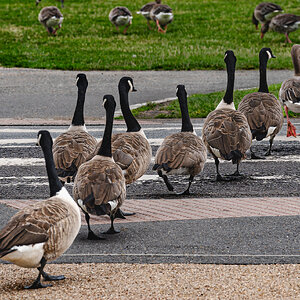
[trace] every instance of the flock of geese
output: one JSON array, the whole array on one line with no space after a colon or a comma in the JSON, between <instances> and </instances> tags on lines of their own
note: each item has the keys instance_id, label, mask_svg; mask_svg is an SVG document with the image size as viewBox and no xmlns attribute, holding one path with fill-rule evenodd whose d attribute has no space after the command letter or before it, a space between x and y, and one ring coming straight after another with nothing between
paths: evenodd
<instances>
[{"instance_id":1,"label":"flock of geese","mask_svg":"<svg viewBox=\"0 0 300 300\"><path fill-rule=\"evenodd\" d=\"M161 4L161 0L156 0L155 2L151 2L144 5L137 13L145 17L147 21L147 25L150 30L152 30L150 23L151 20L153 20L157 26L158 32L166 33L168 24L173 21L173 14L172 10L169 6L165 4ZM63 16L60 10L55 6L49 6L42 8L38 16L38 19L41 24L44 25L49 34L55 35L57 31L61 27L63 20ZM110 11L109 15L109 19L111 23L115 26L118 32L120 26L125 26L122 34L126 34L127 30L132 23L132 14L128 8L123 6L117 6ZM61 6L64 7L64 0L61 0ZM36 5L38 5L41 0L36 0Z\"/></svg>"},{"instance_id":2,"label":"flock of geese","mask_svg":"<svg viewBox=\"0 0 300 300\"><path fill-rule=\"evenodd\" d=\"M258 4L254 10L252 17L252 22L256 27L257 30L259 22L261 23L261 39L263 38L266 32L270 29L277 32L281 33L285 35L285 41L289 43L293 43L292 42L289 37L289 33L297 30L300 25L300 16L295 15L293 14L289 14L283 13L283 9L278 5L274 3L268 2L263 2Z\"/></svg>"},{"instance_id":3,"label":"flock of geese","mask_svg":"<svg viewBox=\"0 0 300 300\"><path fill-rule=\"evenodd\" d=\"M88 239L95 240L103 239L92 231L89 221L91 214L96 216L109 215L111 220L111 227L106 233L112 234L117 232L114 227L114 218L123 218L134 213L125 213L120 209L126 197L126 185L134 182L146 172L150 164L152 154L149 142L138 121L132 114L129 104L129 93L136 91L132 78L128 77L121 78L118 85L120 103L127 129L124 133L112 134L116 103L113 95L105 95L102 102L106 112L106 123L102 140L98 143L87 131L84 120L84 103L88 82L85 74L77 74L78 95L76 107L70 127L53 141L49 132L45 130L39 130L37 144L41 146L44 155L50 190L50 198L23 209L16 213L0 232L0 258L22 267L39 269L38 278L28 288L42 288L50 285L41 282L41 276L45 281L62 280L64 276L54 276L47 274L44 270L46 263L57 258L69 248L79 231L81 225L80 210L84 213L88 228ZM227 71L227 86L225 95L214 111L209 113L203 125L202 138L195 134L189 115L186 90L184 85L178 85L176 93L179 101L182 117L181 131L166 137L157 151L153 168L165 183L169 191L173 191L174 187L169 180L168 175L189 175L188 188L180 195L187 195L195 176L202 171L207 158L207 151L214 157L218 180L229 181L241 176L239 172L239 165L245 157L253 139L260 140L270 137L270 147L265 155L270 155L273 141L283 124L282 104L288 113L288 109L300 113L300 45L294 45L291 52L296 76L283 82L279 94L279 100L269 92L266 77L267 61L274 57L270 48L262 48L259 54L260 70L259 91L244 96L236 111L233 100L236 58L232 50L226 51L224 59ZM231 161L238 166L232 175L222 176L219 172L219 159ZM63 184L74 181L72 198ZM295 128L288 119L288 135L296 136ZM256 155L251 151L251 158L261 158Z\"/></svg>"},{"instance_id":4,"label":"flock of geese","mask_svg":"<svg viewBox=\"0 0 300 300\"><path fill-rule=\"evenodd\" d=\"M252 22L258 30L258 24L261 23L261 40L269 29L283 34L286 36L285 42L292 43L289 37L289 33L297 30L300 25L300 16L283 13L283 9L279 5L269 2L262 2L255 7L252 17ZM145 17L147 21L147 25L150 30L152 29L149 21L154 21L159 32L166 33L168 24L172 22L174 17L172 9L167 4L161 4L161 0L157 0L154 2L150 2L144 5L137 13ZM39 14L38 19L46 28L49 33L55 35L57 30L60 28L63 20L63 15L57 7L53 6L49 6L42 9ZM118 32L120 26L125 26L123 33L125 35L132 22L133 15L128 8L123 6L119 6L112 9L109 14L109 20L115 27ZM60 0L63 8L64 0ZM36 0L37 5L42 0ZM56 29L52 28L56 26Z\"/></svg>"}]
</instances>

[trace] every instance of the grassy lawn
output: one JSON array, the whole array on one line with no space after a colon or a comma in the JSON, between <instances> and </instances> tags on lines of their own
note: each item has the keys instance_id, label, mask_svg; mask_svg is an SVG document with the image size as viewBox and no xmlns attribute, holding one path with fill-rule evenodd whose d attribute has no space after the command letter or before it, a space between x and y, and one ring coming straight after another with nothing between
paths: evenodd
<instances>
[{"instance_id":1,"label":"grassy lawn","mask_svg":"<svg viewBox=\"0 0 300 300\"><path fill-rule=\"evenodd\" d=\"M37 8L34 0L13 1L9 0L0 0L0 66L40 68L72 70L146 70L150 69L161 70L224 69L223 57L225 50L230 49L234 50L238 60L237 69L249 69L258 67L258 52L263 47L270 47L278 58L269 67L275 69L292 68L290 53L291 45L286 45L282 34L268 32L262 42L251 20L253 10L259 1L247 0L192 0L188 1L176 0L162 1L173 8L174 14L174 22L170 24L166 35L147 29L146 20L136 13L148 0L127 1L121 0L102 1L98 0L65 0L65 8L61 9L64 16L63 26L56 37L50 37L44 28L37 20L38 13L43 6L56 5L60 8L60 3L54 0L43 0ZM122 34L117 34L115 29L108 20L109 10L118 5L126 5L133 14L133 23L126 36ZM300 15L299 1L281 0L280 3L286 12ZM300 43L300 30L290 34L291 40L295 43Z\"/></svg>"},{"instance_id":2,"label":"grassy lawn","mask_svg":"<svg viewBox=\"0 0 300 300\"><path fill-rule=\"evenodd\" d=\"M225 91L220 92L216 92L207 94L197 94L189 96L188 99L189 113L191 118L205 118L210 112L214 110L224 96ZM174 100L166 103L157 104L150 102L146 105L133 110L132 111L134 115L138 118L181 118L181 114L178 100ZM235 107L237 108L239 103L245 95L253 92L257 92L257 87L256 89L236 90L234 93L234 99ZM275 84L269 86L269 91L273 94L278 98L278 94L281 84ZM294 117L300 116L300 114L296 114L292 112L289 112L289 116Z\"/></svg>"}]
</instances>

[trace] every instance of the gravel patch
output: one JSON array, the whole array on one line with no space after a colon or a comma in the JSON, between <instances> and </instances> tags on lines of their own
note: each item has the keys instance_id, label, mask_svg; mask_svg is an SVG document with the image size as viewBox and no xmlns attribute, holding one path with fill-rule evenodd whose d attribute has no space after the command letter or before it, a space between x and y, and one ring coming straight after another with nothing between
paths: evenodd
<instances>
[{"instance_id":1,"label":"gravel patch","mask_svg":"<svg viewBox=\"0 0 300 300\"><path fill-rule=\"evenodd\" d=\"M53 282L53 287L36 290L23 290L23 286L31 284L37 275L37 270L20 268L9 264L1 264L0 269L0 299L72 299L117 299L222 299L297 299L300 294L300 265L214 265L192 264L64 264L53 264L46 266L45 271L55 275L64 274L66 279L59 282Z\"/></svg>"}]
</instances>

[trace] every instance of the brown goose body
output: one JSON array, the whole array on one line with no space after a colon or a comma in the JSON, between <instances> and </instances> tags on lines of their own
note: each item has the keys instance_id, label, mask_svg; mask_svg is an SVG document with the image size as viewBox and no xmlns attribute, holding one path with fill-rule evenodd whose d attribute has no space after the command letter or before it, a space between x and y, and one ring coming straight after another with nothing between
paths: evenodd
<instances>
[{"instance_id":1,"label":"brown goose body","mask_svg":"<svg viewBox=\"0 0 300 300\"><path fill-rule=\"evenodd\" d=\"M150 164L152 155L152 150L150 145L148 141L143 133L135 132L126 132L124 133L113 134L111 142L112 152L114 160L120 167L123 171L126 182L126 184L130 184L134 182L139 178L144 175L148 168ZM102 140L97 145L93 153L90 158L96 155L101 146Z\"/></svg>"},{"instance_id":2,"label":"brown goose body","mask_svg":"<svg viewBox=\"0 0 300 300\"><path fill-rule=\"evenodd\" d=\"M171 8L167 5L163 4L158 4L154 5L150 12L150 18L156 23L159 32L166 33L167 27L167 25L173 21L173 12ZM163 30L161 27L162 25L164 28Z\"/></svg>"},{"instance_id":3,"label":"brown goose body","mask_svg":"<svg viewBox=\"0 0 300 300\"><path fill-rule=\"evenodd\" d=\"M59 178L63 181L73 181L77 171L80 165L86 161L88 157L94 150L97 144L97 140L82 128L73 127L69 130L56 138L53 145L53 152L55 165L58 173Z\"/></svg>"},{"instance_id":4,"label":"brown goose body","mask_svg":"<svg viewBox=\"0 0 300 300\"><path fill-rule=\"evenodd\" d=\"M109 14L109 19L112 24L116 27L117 31L119 31L119 26L126 26L123 32L125 34L127 31L132 22L132 14L127 7L119 6L112 9Z\"/></svg>"},{"instance_id":5,"label":"brown goose body","mask_svg":"<svg viewBox=\"0 0 300 300\"><path fill-rule=\"evenodd\" d=\"M255 7L253 14L252 21L256 26L257 28L258 22L263 23L264 23L271 20L274 17L279 14L283 11L281 7L278 5L274 3L268 2L262 2Z\"/></svg>"},{"instance_id":6,"label":"brown goose body","mask_svg":"<svg viewBox=\"0 0 300 300\"><path fill-rule=\"evenodd\" d=\"M259 141L267 137L274 138L278 134L282 127L283 123L283 116L281 107L280 103L277 98L273 95L269 93L256 92L247 95L243 98L239 105L238 110L243 113L246 117L250 127L253 139L257 139Z\"/></svg>"},{"instance_id":7,"label":"brown goose body","mask_svg":"<svg viewBox=\"0 0 300 300\"><path fill-rule=\"evenodd\" d=\"M75 179L73 191L74 200L81 206L84 205L88 214L98 215L105 214L103 213L99 213L98 207L102 207L106 208L106 206L110 201L114 201L115 206L113 210L116 211L122 204L126 196L126 188L124 176L120 167L114 162L112 158L97 155L89 161L80 166L78 173ZM90 202L89 199L92 194L93 196ZM106 213L109 213L109 206Z\"/></svg>"},{"instance_id":8,"label":"brown goose body","mask_svg":"<svg viewBox=\"0 0 300 300\"><path fill-rule=\"evenodd\" d=\"M40 12L38 16L38 19L41 24L45 26L45 27L49 33L55 35L56 31L60 28L63 21L63 16L59 9L55 6L47 6L49 7L44 7ZM57 26L56 30L52 28L55 27Z\"/></svg>"},{"instance_id":9,"label":"brown goose body","mask_svg":"<svg viewBox=\"0 0 300 300\"><path fill-rule=\"evenodd\" d=\"M150 2L146 4L143 6L142 7L138 13L143 15L147 20L151 20L150 13L150 12L152 9L156 4L160 4L161 2L161 0L157 0L154 2Z\"/></svg>"},{"instance_id":10,"label":"brown goose body","mask_svg":"<svg viewBox=\"0 0 300 300\"><path fill-rule=\"evenodd\" d=\"M288 79L283 82L279 91L279 99L284 108L286 114L288 127L287 130L287 136L292 136L296 137L297 135L295 126L291 123L288 115L288 111L290 110L296 113L300 113L300 44L294 44L291 50L291 54L294 67L294 77Z\"/></svg>"},{"instance_id":11,"label":"brown goose body","mask_svg":"<svg viewBox=\"0 0 300 300\"><path fill-rule=\"evenodd\" d=\"M79 230L81 222L80 213L78 207L74 206L74 202L69 194L69 201L62 201L62 198L58 196L51 197L50 199L39 202L32 206L26 207L13 216L7 225L0 231L0 255L2 259L7 260L19 266L30 268L38 267L43 256L47 261L51 261L62 255L70 246L73 242ZM15 247L15 251L10 250ZM67 190L63 193L67 194Z\"/></svg>"},{"instance_id":12,"label":"brown goose body","mask_svg":"<svg viewBox=\"0 0 300 300\"><path fill-rule=\"evenodd\" d=\"M251 132L246 117L241 112L230 109L218 109L209 113L204 123L202 135L203 141L207 147L208 151L215 157L225 160L231 160L235 163L239 163L239 161L245 158L246 151L250 148L251 142Z\"/></svg>"}]
</instances>

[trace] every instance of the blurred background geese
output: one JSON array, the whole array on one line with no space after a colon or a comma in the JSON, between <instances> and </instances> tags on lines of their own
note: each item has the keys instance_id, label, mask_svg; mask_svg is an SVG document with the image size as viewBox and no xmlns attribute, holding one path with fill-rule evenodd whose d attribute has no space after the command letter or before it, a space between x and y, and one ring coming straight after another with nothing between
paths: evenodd
<instances>
[{"instance_id":1,"label":"blurred background geese","mask_svg":"<svg viewBox=\"0 0 300 300\"><path fill-rule=\"evenodd\" d=\"M295 15L291 14L279 14L273 18L269 21L262 25L261 32L261 38L263 38L265 33L270 29L277 32L284 34L286 38L285 42L289 43L293 43L292 42L289 37L289 33L294 31L297 30L300 25L300 16Z\"/></svg>"},{"instance_id":2,"label":"blurred background geese","mask_svg":"<svg viewBox=\"0 0 300 300\"><path fill-rule=\"evenodd\" d=\"M132 23L132 18L133 18L131 13L127 7L119 6L112 9L109 14L109 19L111 23L115 26L117 31L119 31L119 26L125 26L124 31L123 29L123 34L127 34L126 33L129 27Z\"/></svg>"},{"instance_id":3,"label":"blurred background geese","mask_svg":"<svg viewBox=\"0 0 300 300\"><path fill-rule=\"evenodd\" d=\"M246 117L250 127L253 139L260 141L267 137L270 137L269 144L269 148L265 155L270 155L274 138L281 129L283 124L283 115L280 103L274 95L269 93L266 75L267 63L270 58L275 58L270 48L262 48L259 53L259 65L260 79L258 92L247 94L249 95L244 96L238 107L238 111L242 112ZM263 158L254 154L250 146L251 158L256 159Z\"/></svg>"},{"instance_id":4,"label":"blurred background geese","mask_svg":"<svg viewBox=\"0 0 300 300\"><path fill-rule=\"evenodd\" d=\"M137 13L137 14L141 14L144 18L145 17L147 21L147 25L150 30L152 30L150 23L151 19L150 14L151 9L157 4L160 4L161 2L161 0L157 0L154 2L150 2L144 5Z\"/></svg>"},{"instance_id":5,"label":"blurred background geese","mask_svg":"<svg viewBox=\"0 0 300 300\"><path fill-rule=\"evenodd\" d=\"M72 122L68 130L57 137L54 142L53 147L54 161L59 178L64 182L69 182L74 181L74 178L79 167L94 150L97 144L97 140L87 132L84 120L84 114L83 112L84 108L85 96L88 85L88 82L85 74L78 74L76 78L77 78L78 95L77 102L73 117Z\"/></svg>"},{"instance_id":6,"label":"blurred background geese","mask_svg":"<svg viewBox=\"0 0 300 300\"><path fill-rule=\"evenodd\" d=\"M44 25L49 34L55 35L58 29L60 29L63 21L63 16L59 9L57 7L53 6L47 6L49 7L44 7L40 12L38 16L38 19L41 24ZM53 28L56 27L55 29Z\"/></svg>"},{"instance_id":7,"label":"blurred background geese","mask_svg":"<svg viewBox=\"0 0 300 300\"><path fill-rule=\"evenodd\" d=\"M182 118L182 123L181 132L170 135L165 138L162 144L158 149L155 158L155 163L152 170L156 170L159 176L162 177L169 191L173 191L174 189L172 185L169 181L167 175L190 175L188 188L181 194L186 195L190 194L189 190L195 176L202 171L207 157L207 151L202 139L195 134L188 112L187 95L184 85L178 85L176 94L178 98L180 106Z\"/></svg>"},{"instance_id":8,"label":"blurred background geese","mask_svg":"<svg viewBox=\"0 0 300 300\"><path fill-rule=\"evenodd\" d=\"M286 80L282 84L279 93L279 99L284 107L286 115L287 121L287 137L292 136L296 137L297 135L295 126L292 124L289 118L288 113L289 110L296 113L300 113L300 45L298 44L292 46L291 53L292 59L294 67L294 77Z\"/></svg>"},{"instance_id":9,"label":"blurred background geese","mask_svg":"<svg viewBox=\"0 0 300 300\"><path fill-rule=\"evenodd\" d=\"M121 169L114 161L112 157L111 142L111 138L114 114L116 104L113 95L105 95L103 98L103 104L106 111L106 124L101 146L96 155L90 160L81 165L75 178L73 190L74 199L84 212L88 228L88 239L93 240L102 239L91 230L89 221L90 217L89 214L91 214L99 216L108 214L111 219L111 227L106 233L112 234L117 232L114 228L113 222L116 216L119 212L119 208L125 199L126 195L126 188L125 179Z\"/></svg>"},{"instance_id":10,"label":"blurred background geese","mask_svg":"<svg viewBox=\"0 0 300 300\"><path fill-rule=\"evenodd\" d=\"M32 206L28 206L22 209L12 217L8 223L0 232L0 258L13 263L21 267L32 268L38 268L39 272L37 279L29 286L24 288L36 289L34 288L44 288L51 285L46 285L41 282L41 276L47 281L62 280L65 276L52 276L47 274L44 270L47 261L51 261L59 257L70 247L78 233L81 225L80 209L58 179L54 165L52 151L52 139L48 131L40 131L38 134L38 143L42 148L44 154L50 189L50 198L46 200L38 202Z\"/></svg>"},{"instance_id":11,"label":"blurred background geese","mask_svg":"<svg viewBox=\"0 0 300 300\"><path fill-rule=\"evenodd\" d=\"M246 151L250 148L251 142L251 132L246 117L240 112L236 111L233 101L233 96L234 82L236 58L232 50L227 50L224 58L227 68L228 81L227 82L227 87L225 95L215 110L209 113L203 125L202 138L209 152L211 153L215 160L217 175L217 181L232 179L237 176L241 176L239 172L239 165L241 161L245 156ZM237 164L237 171L228 178L223 178L219 172L219 158L226 160L232 160L233 164Z\"/></svg>"},{"instance_id":12,"label":"blurred background geese","mask_svg":"<svg viewBox=\"0 0 300 300\"><path fill-rule=\"evenodd\" d=\"M270 20L277 15L283 12L283 9L278 5L274 3L268 2L262 2L255 7L252 17L252 22L255 26L257 30L259 22L263 24Z\"/></svg>"},{"instance_id":13,"label":"blurred background geese","mask_svg":"<svg viewBox=\"0 0 300 300\"><path fill-rule=\"evenodd\" d=\"M61 7L64 8L64 0L56 0L60 2L61 2ZM36 0L36 7L41 1L43 0Z\"/></svg>"},{"instance_id":14,"label":"blurred background geese","mask_svg":"<svg viewBox=\"0 0 300 300\"><path fill-rule=\"evenodd\" d=\"M160 4L155 4L151 10L150 13L150 17L156 24L159 32L166 33L167 29L167 25L173 21L173 14L172 10L168 5ZM161 27L161 26L165 28L163 30Z\"/></svg>"}]
</instances>

